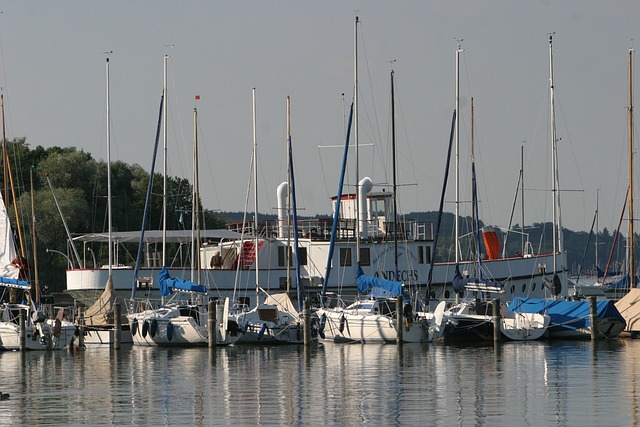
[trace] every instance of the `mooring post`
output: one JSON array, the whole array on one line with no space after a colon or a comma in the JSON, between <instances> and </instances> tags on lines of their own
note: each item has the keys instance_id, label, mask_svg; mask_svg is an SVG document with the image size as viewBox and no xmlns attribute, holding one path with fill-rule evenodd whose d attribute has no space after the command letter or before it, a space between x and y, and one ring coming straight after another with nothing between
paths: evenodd
<instances>
[{"instance_id":1,"label":"mooring post","mask_svg":"<svg viewBox=\"0 0 640 427\"><path fill-rule=\"evenodd\" d=\"M404 321L403 316L403 299L402 295L398 295L396 303L397 321L397 344L402 346L403 340Z\"/></svg>"},{"instance_id":2,"label":"mooring post","mask_svg":"<svg viewBox=\"0 0 640 427\"><path fill-rule=\"evenodd\" d=\"M113 347L115 349L120 349L121 345L121 333L122 329L121 314L121 307L120 303L115 303L113 307L114 319L114 324Z\"/></svg>"},{"instance_id":3,"label":"mooring post","mask_svg":"<svg viewBox=\"0 0 640 427\"><path fill-rule=\"evenodd\" d=\"M309 298L306 298L303 303L303 321L304 341L304 345L307 346L312 342L311 336L310 313L310 303Z\"/></svg>"},{"instance_id":4,"label":"mooring post","mask_svg":"<svg viewBox=\"0 0 640 427\"><path fill-rule=\"evenodd\" d=\"M589 296L590 313L591 335L591 340L596 341L598 332L597 323L597 311L596 296Z\"/></svg>"},{"instance_id":5,"label":"mooring post","mask_svg":"<svg viewBox=\"0 0 640 427\"><path fill-rule=\"evenodd\" d=\"M26 349L26 320L25 318L26 314L26 310L20 308L19 313L19 328L20 326L19 335L19 343L20 351L25 351Z\"/></svg>"},{"instance_id":6,"label":"mooring post","mask_svg":"<svg viewBox=\"0 0 640 427\"><path fill-rule=\"evenodd\" d=\"M494 342L498 342L501 338L500 323L501 318L500 307L500 299L494 299L492 305L493 313L493 317L492 321L493 325L493 336Z\"/></svg>"},{"instance_id":7,"label":"mooring post","mask_svg":"<svg viewBox=\"0 0 640 427\"><path fill-rule=\"evenodd\" d=\"M208 346L211 348L216 347L217 343L217 335L216 331L217 321L217 312L216 314L217 309L215 301L209 301L208 306Z\"/></svg>"},{"instance_id":8,"label":"mooring post","mask_svg":"<svg viewBox=\"0 0 640 427\"><path fill-rule=\"evenodd\" d=\"M84 308L79 306L78 311L78 315L77 313L78 318L77 322L79 326L78 329L78 346L82 348L84 345Z\"/></svg>"}]
</instances>

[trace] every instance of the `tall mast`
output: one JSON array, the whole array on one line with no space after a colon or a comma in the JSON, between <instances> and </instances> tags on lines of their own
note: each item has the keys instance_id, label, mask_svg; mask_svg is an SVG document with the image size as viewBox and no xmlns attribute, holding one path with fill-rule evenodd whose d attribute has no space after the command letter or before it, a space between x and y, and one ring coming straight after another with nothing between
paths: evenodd
<instances>
[{"instance_id":1,"label":"tall mast","mask_svg":"<svg viewBox=\"0 0 640 427\"><path fill-rule=\"evenodd\" d=\"M553 231L553 268L554 274L557 270L557 265L556 254L562 252L562 228L560 210L559 180L558 173L557 144L557 139L555 117L554 84L553 79L553 62L552 39L552 33L549 37L549 76L550 98L551 141L552 153L552 191L554 203L553 204L553 222L554 226Z\"/></svg>"},{"instance_id":2,"label":"tall mast","mask_svg":"<svg viewBox=\"0 0 640 427\"><path fill-rule=\"evenodd\" d=\"M354 116L355 120L354 125L355 149L355 158L356 206L356 261L359 266L360 260L360 217L361 213L359 212L361 204L360 198L359 167L359 120L358 83L358 39L357 35L358 29L359 17L356 16L354 28ZM339 204L342 201L338 200Z\"/></svg>"},{"instance_id":3,"label":"tall mast","mask_svg":"<svg viewBox=\"0 0 640 427\"><path fill-rule=\"evenodd\" d=\"M525 248L525 236L524 232L525 222L525 200L524 187L525 189L524 182L524 147L522 144L521 149L521 168L520 172L521 176L521 246L523 255L526 253Z\"/></svg>"},{"instance_id":4,"label":"tall mast","mask_svg":"<svg viewBox=\"0 0 640 427\"><path fill-rule=\"evenodd\" d=\"M201 269L199 253L200 253L200 233L199 188L199 165L197 127L197 109L195 106L193 115L194 121L194 152L193 165L194 169L192 199L192 264L195 268L197 275L194 280L200 284L201 282ZM194 281L193 272L194 268L192 268L191 281Z\"/></svg>"},{"instance_id":5,"label":"tall mast","mask_svg":"<svg viewBox=\"0 0 640 427\"><path fill-rule=\"evenodd\" d=\"M3 163L3 168L4 178L3 182L4 188L4 200L8 208L9 197L8 193L9 185L8 186L9 181L8 176L9 175L8 168L8 156L6 147L5 126L4 100L4 95L0 94L1 113L2 123L2 141Z\"/></svg>"},{"instance_id":6,"label":"tall mast","mask_svg":"<svg viewBox=\"0 0 640 427\"><path fill-rule=\"evenodd\" d=\"M290 105L290 97L287 95L286 102L286 118L288 154L287 169L287 207L286 205L287 213L287 239L286 270L287 277L286 282L286 292L289 296L291 289L290 275L291 257L291 190L292 192L291 183L291 146L290 148L291 140Z\"/></svg>"},{"instance_id":7,"label":"tall mast","mask_svg":"<svg viewBox=\"0 0 640 427\"><path fill-rule=\"evenodd\" d=\"M460 54L463 50L459 44L456 50L456 71L455 94L455 109L456 113L455 120L455 146L456 168L455 191L455 216L454 220L455 226L455 260L457 264L460 260L459 239L459 215L460 181L460 153L459 130L459 81L459 62Z\"/></svg>"},{"instance_id":8,"label":"tall mast","mask_svg":"<svg viewBox=\"0 0 640 427\"><path fill-rule=\"evenodd\" d=\"M108 223L108 277L111 278L112 274L113 259L112 236L112 208L111 197L112 199L111 164L110 127L110 99L109 76L109 58L106 58L106 126L107 160L107 201Z\"/></svg>"},{"instance_id":9,"label":"tall mast","mask_svg":"<svg viewBox=\"0 0 640 427\"><path fill-rule=\"evenodd\" d=\"M164 103L163 108L164 113L163 116L163 150L164 154L163 161L163 191L162 214L163 221L162 230L162 265L165 266L166 254L167 217L167 118L168 114L167 109L168 96L167 89L167 65L169 56L165 54L163 64L163 91L164 95L163 102Z\"/></svg>"},{"instance_id":10,"label":"tall mast","mask_svg":"<svg viewBox=\"0 0 640 427\"><path fill-rule=\"evenodd\" d=\"M397 203L397 182L396 159L396 144L395 121L395 111L394 88L394 72L392 68L391 73L391 113L392 135L392 163L393 181L393 192L394 238L394 276L393 280L399 281L398 262L398 249L397 234L398 226Z\"/></svg>"},{"instance_id":11,"label":"tall mast","mask_svg":"<svg viewBox=\"0 0 640 427\"><path fill-rule=\"evenodd\" d=\"M34 269L35 289L35 299L38 304L40 301L40 293L39 280L38 269L37 248L36 229L35 206L34 195L33 176L33 172L34 166L31 167L30 174L30 180L31 200L32 222L32 233Z\"/></svg>"},{"instance_id":12,"label":"tall mast","mask_svg":"<svg viewBox=\"0 0 640 427\"><path fill-rule=\"evenodd\" d=\"M634 198L633 187L633 96L632 73L632 63L633 49L629 49L628 70L629 96L628 118L629 125L629 263L630 287L634 287L635 283L634 238L634 221L633 202Z\"/></svg>"},{"instance_id":13,"label":"tall mast","mask_svg":"<svg viewBox=\"0 0 640 427\"><path fill-rule=\"evenodd\" d=\"M258 235L258 192L257 188L258 180L257 155L257 146L256 123L256 88L253 88L252 92L253 116L252 122L253 134L253 149L254 195L254 204L255 208L254 217L254 229L255 273L256 295L256 305L258 304L259 298L259 259L258 242L259 244Z\"/></svg>"}]
</instances>

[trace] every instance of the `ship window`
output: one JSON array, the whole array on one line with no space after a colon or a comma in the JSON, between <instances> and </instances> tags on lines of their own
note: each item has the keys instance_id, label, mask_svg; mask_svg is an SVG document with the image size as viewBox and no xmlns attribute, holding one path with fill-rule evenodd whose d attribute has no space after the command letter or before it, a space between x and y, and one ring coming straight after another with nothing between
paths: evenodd
<instances>
[{"instance_id":1,"label":"ship window","mask_svg":"<svg viewBox=\"0 0 640 427\"><path fill-rule=\"evenodd\" d=\"M515 293L515 285L512 285L510 289L510 293L513 294Z\"/></svg>"},{"instance_id":2,"label":"ship window","mask_svg":"<svg viewBox=\"0 0 640 427\"><path fill-rule=\"evenodd\" d=\"M525 293L526 289L526 283L522 285L522 293Z\"/></svg>"},{"instance_id":3,"label":"ship window","mask_svg":"<svg viewBox=\"0 0 640 427\"><path fill-rule=\"evenodd\" d=\"M421 264L429 264L431 261L431 248L428 246L418 246L418 263Z\"/></svg>"},{"instance_id":4,"label":"ship window","mask_svg":"<svg viewBox=\"0 0 640 427\"><path fill-rule=\"evenodd\" d=\"M307 248L305 247L298 247L298 253L299 261L299 265L307 265Z\"/></svg>"},{"instance_id":5,"label":"ship window","mask_svg":"<svg viewBox=\"0 0 640 427\"><path fill-rule=\"evenodd\" d=\"M534 282L532 286L532 291L533 293L536 289L536 283Z\"/></svg>"},{"instance_id":6,"label":"ship window","mask_svg":"<svg viewBox=\"0 0 640 427\"><path fill-rule=\"evenodd\" d=\"M370 266L371 262L370 261L370 248L366 247L362 248L360 248L360 265L363 266Z\"/></svg>"},{"instance_id":7,"label":"ship window","mask_svg":"<svg viewBox=\"0 0 640 427\"><path fill-rule=\"evenodd\" d=\"M340 266L350 266L352 265L351 254L351 248L340 248Z\"/></svg>"},{"instance_id":8,"label":"ship window","mask_svg":"<svg viewBox=\"0 0 640 427\"><path fill-rule=\"evenodd\" d=\"M451 298L450 297L450 292L449 290L445 290L444 295L445 299Z\"/></svg>"}]
</instances>

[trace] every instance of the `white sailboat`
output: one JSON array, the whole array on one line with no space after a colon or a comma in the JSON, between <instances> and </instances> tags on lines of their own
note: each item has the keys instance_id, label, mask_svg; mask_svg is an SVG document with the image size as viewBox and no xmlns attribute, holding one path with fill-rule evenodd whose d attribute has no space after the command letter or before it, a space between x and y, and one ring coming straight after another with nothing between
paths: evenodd
<instances>
[{"instance_id":1,"label":"white sailboat","mask_svg":"<svg viewBox=\"0 0 640 427\"><path fill-rule=\"evenodd\" d=\"M300 312L291 301L289 279L286 293L270 293L263 290L259 281L259 249L255 256L255 269L256 305L250 310L246 307L241 311L235 313L233 317L245 333L238 343L267 344L300 344L304 342L304 323ZM254 247L259 248L257 179L257 146L256 123L256 93L254 87L253 92L253 150L254 200L255 207L254 218ZM289 147L289 172L288 182L282 183L279 187L279 193L284 195L278 200L281 201L286 197L290 204L293 189L289 181L293 172L291 166L290 98L287 96L287 140ZM287 223L282 225L287 229L286 237L290 239L289 216L287 212ZM289 257L291 257L290 245L288 243L286 253L288 269L290 264ZM260 302L260 295L263 291L266 295L265 301ZM283 205L278 207L289 212L290 208ZM298 288L298 297L301 301L301 290ZM298 256L294 262L299 263Z\"/></svg>"},{"instance_id":2,"label":"white sailboat","mask_svg":"<svg viewBox=\"0 0 640 427\"><path fill-rule=\"evenodd\" d=\"M13 238L10 221L2 194L0 194L0 287L2 294L0 300L4 301L11 300L10 294L20 292L24 294L24 301L20 303L0 303L0 350L57 350L67 348L73 339L76 329L75 325L65 319L64 310L60 309L53 318L48 318L39 303L39 289L35 288L36 302L30 297L31 286L29 282L19 279L20 268Z\"/></svg>"},{"instance_id":3,"label":"white sailboat","mask_svg":"<svg viewBox=\"0 0 640 427\"><path fill-rule=\"evenodd\" d=\"M114 264L113 249L112 185L111 162L111 141L110 128L111 124L110 113L110 99L109 58L106 58L106 124L107 166L107 215L108 263L107 267L108 275L104 291L100 296L91 306L87 307L79 321L83 334L83 342L85 346L101 345L105 344L110 345L114 344L117 323L114 317L114 304L119 303L124 310L123 298L115 295L113 283L113 268ZM120 344L131 344L132 340L129 326L124 312L122 312L120 322Z\"/></svg>"},{"instance_id":4,"label":"white sailboat","mask_svg":"<svg viewBox=\"0 0 640 427\"><path fill-rule=\"evenodd\" d=\"M201 281L199 259L196 255L199 250L199 215L198 168L197 109L194 107L194 169L192 229L191 243L192 247L191 281L172 277L165 266L158 275L158 285L162 299L161 305L155 305L150 299L141 302L131 299L128 316L132 337L134 345L153 346L203 346L209 343L209 332L208 321L211 314L205 301L209 299L206 286L196 283ZM221 307L216 305L216 345L229 345L239 340L242 335L235 321L229 319L229 299L225 298ZM163 95L163 101L166 109L166 72L167 56L165 56L165 77ZM187 294L187 302L180 301L178 295ZM163 208L166 213L166 181ZM166 230L162 235L166 239ZM165 297L170 297L169 301L165 301ZM166 130L165 132L165 148L166 146ZM199 273L194 278L194 272ZM136 294L134 288L132 297ZM166 111L162 118L166 118Z\"/></svg>"},{"instance_id":5,"label":"white sailboat","mask_svg":"<svg viewBox=\"0 0 640 427\"><path fill-rule=\"evenodd\" d=\"M336 342L383 343L430 342L440 325L434 323L435 316L415 316L411 299L401 306L397 303L403 301L403 296L407 296L402 283L365 275L361 267L360 250L360 227L356 227L356 279L359 294L369 294L366 298L347 306L327 307L326 294L324 285L322 299L323 305L317 312L319 319L319 333L323 340ZM367 192L373 185L369 178L360 179L358 173L358 47L358 17L356 17L354 35L354 99L352 113L349 122L349 130L353 117L355 134L356 178L356 223L363 218L364 202L360 189ZM394 278L398 277L397 248L397 216L395 198L395 165L394 167L394 192L393 196L394 236L395 247L394 254ZM391 75L391 92L392 120L394 120L394 91L392 70ZM343 177L341 176L337 199L340 204ZM395 156L395 130L393 125L392 136ZM339 206L336 206L334 222L338 220ZM348 130L345 151L345 160L349 137ZM331 258L327 263L327 273L330 269ZM439 310L443 310L443 302ZM343 162L343 175L345 165Z\"/></svg>"},{"instance_id":6,"label":"white sailboat","mask_svg":"<svg viewBox=\"0 0 640 427\"><path fill-rule=\"evenodd\" d=\"M590 339L594 328L596 328L595 335L596 339L615 338L625 328L626 322L614 304L611 300L600 301L596 302L596 313L595 326L590 319L590 303L586 301L571 301L556 297L552 299L526 298L515 298L508 308L513 311L519 313L537 313L549 315L551 319L548 331L549 338L557 338ZM550 132L552 155L553 217L554 254L557 252L562 254L563 242L562 228L561 223L556 130L553 70L553 35L549 35L549 79L550 101L550 115L551 127ZM546 285L552 288L561 282L559 278L554 277L554 281ZM554 271L556 266L556 256L554 256ZM631 224L630 231L634 230Z\"/></svg>"}]
</instances>

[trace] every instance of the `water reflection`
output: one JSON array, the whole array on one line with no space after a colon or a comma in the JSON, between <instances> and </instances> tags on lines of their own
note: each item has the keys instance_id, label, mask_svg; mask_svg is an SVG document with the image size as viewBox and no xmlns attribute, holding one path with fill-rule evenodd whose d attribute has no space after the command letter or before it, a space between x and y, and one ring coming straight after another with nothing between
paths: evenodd
<instances>
[{"instance_id":1,"label":"water reflection","mask_svg":"<svg viewBox=\"0 0 640 427\"><path fill-rule=\"evenodd\" d=\"M638 425L638 372L640 362L634 356L640 349L640 342L619 340L607 342L527 342L482 346L445 346L438 343L397 346L387 345L319 345L315 347L258 347L244 346L210 349L148 348L126 347L119 351L98 348L72 352L0 353L1 393L10 393L10 400L0 401L0 419L19 425L54 424L164 425L169 424L222 425L364 425L590 425L596 423L610 425Z\"/></svg>"}]
</instances>

